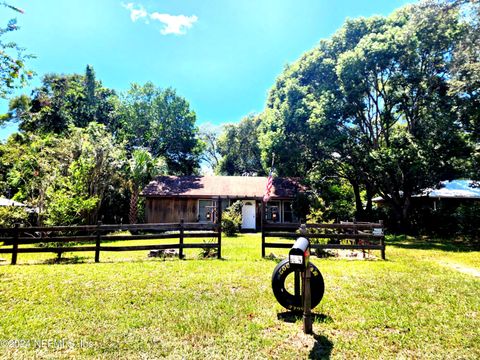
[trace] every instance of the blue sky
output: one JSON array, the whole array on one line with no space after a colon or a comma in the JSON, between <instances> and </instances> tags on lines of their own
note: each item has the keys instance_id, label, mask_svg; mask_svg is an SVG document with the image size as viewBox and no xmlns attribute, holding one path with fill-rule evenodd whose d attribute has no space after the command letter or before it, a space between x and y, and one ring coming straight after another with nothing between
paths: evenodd
<instances>
[{"instance_id":1,"label":"blue sky","mask_svg":"<svg viewBox=\"0 0 480 360\"><path fill-rule=\"evenodd\" d=\"M341 26L347 17L370 16L376 14L385 15L412 1L392 0L235 0L143 0L138 2L109 0L30 1L11 0L7 2L24 10L24 14L17 14L5 8L0 7L0 21L3 26L10 17L16 17L21 30L10 33L10 38L38 57L28 63L38 75L24 92L29 93L32 87L39 85L41 76L47 73L83 73L87 64L93 65L98 79L106 86L121 91L127 90L131 82L143 83L150 81L163 88L171 86L190 102L192 109L196 111L198 124L210 123L215 125L238 121L245 115L262 110L269 89L286 64L295 61L304 52L314 47L320 39L329 37ZM15 127L0 128L0 140L5 138ZM0 112L7 111L8 101L0 100Z\"/></svg>"}]
</instances>

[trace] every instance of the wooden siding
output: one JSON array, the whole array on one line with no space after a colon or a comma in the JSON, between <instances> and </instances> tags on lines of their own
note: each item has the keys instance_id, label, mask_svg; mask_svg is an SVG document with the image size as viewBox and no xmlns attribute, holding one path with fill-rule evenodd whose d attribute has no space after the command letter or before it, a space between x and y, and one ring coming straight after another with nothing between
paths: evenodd
<instances>
[{"instance_id":1,"label":"wooden siding","mask_svg":"<svg viewBox=\"0 0 480 360\"><path fill-rule=\"evenodd\" d=\"M182 219L186 222L197 222L197 207L198 199L172 198L146 198L145 210L146 212L146 219L148 223L165 223L178 222Z\"/></svg>"}]
</instances>

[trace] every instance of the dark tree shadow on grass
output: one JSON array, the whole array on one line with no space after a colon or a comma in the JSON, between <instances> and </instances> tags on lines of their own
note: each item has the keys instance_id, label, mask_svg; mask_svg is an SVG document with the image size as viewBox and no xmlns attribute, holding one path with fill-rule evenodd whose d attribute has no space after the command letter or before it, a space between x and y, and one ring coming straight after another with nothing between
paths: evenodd
<instances>
[{"instance_id":1,"label":"dark tree shadow on grass","mask_svg":"<svg viewBox=\"0 0 480 360\"><path fill-rule=\"evenodd\" d=\"M333 344L331 340L330 340L325 336L317 334L313 334L315 341L314 345L308 356L309 359L329 359L333 348Z\"/></svg>"},{"instance_id":2,"label":"dark tree shadow on grass","mask_svg":"<svg viewBox=\"0 0 480 360\"><path fill-rule=\"evenodd\" d=\"M325 336L313 333L313 337L315 341L314 345L308 356L309 359L329 359L333 348L333 342L331 341ZM290 323L294 323L298 321L303 319L303 313L299 312L285 311L287 312L277 313L277 319L286 322ZM314 323L330 323L334 320L328 315L322 314L312 313L312 319Z\"/></svg>"},{"instance_id":3,"label":"dark tree shadow on grass","mask_svg":"<svg viewBox=\"0 0 480 360\"><path fill-rule=\"evenodd\" d=\"M88 257L78 256L72 256L70 257L66 257L46 259L46 260L39 261L38 265L44 265L63 264L80 264L87 263L89 259Z\"/></svg>"},{"instance_id":4,"label":"dark tree shadow on grass","mask_svg":"<svg viewBox=\"0 0 480 360\"><path fill-rule=\"evenodd\" d=\"M386 242L387 247L392 246L405 249L422 250L436 250L448 252L465 252L480 251L480 243L476 242L457 241L447 240L437 240L427 241L419 239L417 240L403 240L399 241L391 240Z\"/></svg>"},{"instance_id":5,"label":"dark tree shadow on grass","mask_svg":"<svg viewBox=\"0 0 480 360\"><path fill-rule=\"evenodd\" d=\"M303 312L287 311L286 312L278 313L277 315L277 319L288 323L295 323L295 322L303 319ZM322 323L331 323L334 321L333 320L329 315L312 313L312 318L313 322Z\"/></svg>"}]
</instances>

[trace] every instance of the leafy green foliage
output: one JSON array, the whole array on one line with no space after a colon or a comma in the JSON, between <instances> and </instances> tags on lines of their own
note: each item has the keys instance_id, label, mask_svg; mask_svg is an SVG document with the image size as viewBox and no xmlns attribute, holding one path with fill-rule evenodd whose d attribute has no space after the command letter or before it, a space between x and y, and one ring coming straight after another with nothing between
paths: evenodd
<instances>
[{"instance_id":1,"label":"leafy green foliage","mask_svg":"<svg viewBox=\"0 0 480 360\"><path fill-rule=\"evenodd\" d=\"M87 127L90 122L97 122L105 125L112 133L118 128L117 117L118 98L113 90L105 88L95 78L92 66L87 66L86 76L76 74L70 75L49 74L44 76L42 80L42 86L34 90L31 97L22 95L10 101L9 110L9 119L19 122L19 127L22 131L29 132L62 134L67 132L70 126L81 127Z\"/></svg>"},{"instance_id":2,"label":"leafy green foliage","mask_svg":"<svg viewBox=\"0 0 480 360\"><path fill-rule=\"evenodd\" d=\"M144 86L133 84L131 89L120 99L114 91L106 88L96 79L94 69L89 64L84 75L74 74L68 75L50 74L43 77L41 86L35 89L31 96L23 95L11 99L8 114L2 117L2 122L11 120L19 123L20 133L10 137L6 144L0 144L0 192L11 194L16 198L40 209L38 224L70 224L93 223L100 220L118 223L128 218L135 223L142 218L139 194L144 185L157 174L168 174L189 175L197 171L199 158L205 144L198 139L195 123L196 117L186 100L177 95L173 89L162 90L149 83Z\"/></svg>"},{"instance_id":3,"label":"leafy green foliage","mask_svg":"<svg viewBox=\"0 0 480 360\"><path fill-rule=\"evenodd\" d=\"M24 225L28 225L29 214L25 210L25 209L21 207L11 206L0 206L0 227L7 228L11 228L17 223Z\"/></svg>"},{"instance_id":4,"label":"leafy green foliage","mask_svg":"<svg viewBox=\"0 0 480 360\"><path fill-rule=\"evenodd\" d=\"M41 136L32 134L12 136L4 147L2 159L7 172L6 178L10 191L15 194L14 199L25 201L28 205L39 208L39 224L45 223L51 225L65 225L85 223L94 223L98 220L99 209L105 193L108 187L112 186L124 163L124 153L121 147L115 144L103 125L90 123L86 129L74 128L69 129L68 137L61 137L50 135Z\"/></svg>"},{"instance_id":5,"label":"leafy green foliage","mask_svg":"<svg viewBox=\"0 0 480 360\"><path fill-rule=\"evenodd\" d=\"M459 100L471 117L469 122L479 116L475 102L460 101L467 96L465 92L453 91L456 74L462 61L459 52L475 52L472 40L472 28L478 27L478 21L466 22L462 16L464 2L457 1L452 4L445 2L428 2L402 8L388 17L375 17L350 20L329 40L322 40L318 46L286 69L272 88L262 122L261 146L264 163L274 152L280 175L307 177L312 186L319 186L318 180L332 175L348 181L353 191L357 219L372 216L372 197L376 193L385 198L394 211L398 225L405 228L409 222L412 195L443 180L464 176L472 165L473 149L479 145L472 142L471 137L457 117Z\"/></svg>"},{"instance_id":6,"label":"leafy green foliage","mask_svg":"<svg viewBox=\"0 0 480 360\"><path fill-rule=\"evenodd\" d=\"M225 126L222 133L217 140L218 152L221 156L218 166L217 171L224 175L236 175L251 174L264 175L265 173L261 160L261 154L258 141L259 133L259 126L262 120L257 116L246 116L239 124L230 124Z\"/></svg>"},{"instance_id":7,"label":"leafy green foliage","mask_svg":"<svg viewBox=\"0 0 480 360\"><path fill-rule=\"evenodd\" d=\"M476 200L461 201L453 199L436 201L435 209L427 204L416 206L411 216L411 220L418 235L434 236L446 238L451 237L462 239L467 242L478 242L480 239L480 211L480 202Z\"/></svg>"},{"instance_id":8,"label":"leafy green foliage","mask_svg":"<svg viewBox=\"0 0 480 360\"><path fill-rule=\"evenodd\" d=\"M222 231L228 236L233 236L237 234L239 230L242 223L242 201L236 201L235 203L231 204L228 208L223 211L222 216Z\"/></svg>"},{"instance_id":9,"label":"leafy green foliage","mask_svg":"<svg viewBox=\"0 0 480 360\"><path fill-rule=\"evenodd\" d=\"M219 154L218 145L218 130L214 127L209 124L207 124L200 127L199 133L199 137L202 143L203 152L201 156L201 160L208 165L212 172L218 172L219 168L220 160L221 155Z\"/></svg>"},{"instance_id":10,"label":"leafy green foliage","mask_svg":"<svg viewBox=\"0 0 480 360\"><path fill-rule=\"evenodd\" d=\"M25 50L13 41L4 41L5 37L8 37L8 34L19 29L16 19L11 19L5 27L0 29L0 98L6 98L15 89L25 85L28 80L31 79L34 74L31 70L26 69L25 65L25 61L34 57L33 55L25 54ZM0 3L0 7L6 7L19 13L23 13L23 11L4 2ZM0 126L6 119L0 117Z\"/></svg>"},{"instance_id":11,"label":"leafy green foliage","mask_svg":"<svg viewBox=\"0 0 480 360\"><path fill-rule=\"evenodd\" d=\"M180 175L191 175L197 170L200 155L203 149L197 135L198 130L195 125L196 116L185 99L177 95L175 91L170 88L163 90L155 87L153 83L149 82L144 85L132 84L128 92L123 96L119 110L121 123L118 133L119 138L125 140L129 153L139 146L149 150L154 157L163 157L167 164L169 173Z\"/></svg>"},{"instance_id":12,"label":"leafy green foliage","mask_svg":"<svg viewBox=\"0 0 480 360\"><path fill-rule=\"evenodd\" d=\"M480 240L480 204L478 201L467 204L461 204L455 211L454 216L457 221L458 227L457 234L466 236L469 239L478 243Z\"/></svg>"},{"instance_id":13,"label":"leafy green foliage","mask_svg":"<svg viewBox=\"0 0 480 360\"><path fill-rule=\"evenodd\" d=\"M198 257L200 259L210 259L217 258L218 256L218 250L217 248L207 247L202 247L199 252ZM215 242L213 241L207 241L204 240L205 245L206 244Z\"/></svg>"},{"instance_id":14,"label":"leafy green foliage","mask_svg":"<svg viewBox=\"0 0 480 360\"><path fill-rule=\"evenodd\" d=\"M135 149L133 152L131 157L128 162L129 176L129 186L131 194L130 200L129 221L132 225L138 222L138 209L139 195L144 186L156 175L166 174L167 170L167 166L165 160L162 158L155 159L146 149Z\"/></svg>"}]
</instances>

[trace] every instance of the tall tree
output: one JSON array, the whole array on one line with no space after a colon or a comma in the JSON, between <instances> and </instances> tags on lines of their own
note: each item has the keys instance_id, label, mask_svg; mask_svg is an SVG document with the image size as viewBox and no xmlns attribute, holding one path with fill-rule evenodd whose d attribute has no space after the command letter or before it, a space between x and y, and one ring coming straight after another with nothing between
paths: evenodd
<instances>
[{"instance_id":1,"label":"tall tree","mask_svg":"<svg viewBox=\"0 0 480 360\"><path fill-rule=\"evenodd\" d=\"M156 87L150 81L144 85L132 84L130 89L122 98L120 110L121 124L118 136L126 141L130 154L136 148L140 147L148 149L154 157L165 157L170 174L189 175L197 171L199 164L199 158L202 151L201 143L198 138L198 130L195 125L196 115L190 108L189 103L182 97L178 96L174 90L170 88L164 90Z\"/></svg>"},{"instance_id":2,"label":"tall tree","mask_svg":"<svg viewBox=\"0 0 480 360\"><path fill-rule=\"evenodd\" d=\"M218 172L225 175L232 175L255 174L261 175L265 174L261 160L261 153L258 142L260 119L258 116L251 115L242 119L239 124L232 124L226 125L217 142L218 151L221 156L218 166Z\"/></svg>"},{"instance_id":3,"label":"tall tree","mask_svg":"<svg viewBox=\"0 0 480 360\"><path fill-rule=\"evenodd\" d=\"M10 19L6 27L0 28L0 98L5 98L11 93L13 89L20 87L26 83L26 81L32 77L35 73L25 68L25 60L33 58L33 55L25 54L25 49L21 47L13 41L4 41L5 37L8 37L8 34L19 29L16 19ZM0 7L6 7L18 13L23 13L23 10L20 9L5 2L0 3Z\"/></svg>"},{"instance_id":4,"label":"tall tree","mask_svg":"<svg viewBox=\"0 0 480 360\"><path fill-rule=\"evenodd\" d=\"M162 158L156 159L145 149L135 149L132 154L128 164L129 172L129 186L131 194L130 201L129 220L130 224L134 224L138 222L138 205L140 192L147 183L156 175L165 174L167 170L165 161Z\"/></svg>"},{"instance_id":5,"label":"tall tree","mask_svg":"<svg viewBox=\"0 0 480 360\"><path fill-rule=\"evenodd\" d=\"M93 67L87 64L84 81L84 104L83 115L81 119L77 120L77 126L83 127L90 122L94 121L97 122L97 110L98 106L97 93L97 83L95 77L95 73Z\"/></svg>"},{"instance_id":6,"label":"tall tree","mask_svg":"<svg viewBox=\"0 0 480 360\"><path fill-rule=\"evenodd\" d=\"M218 142L219 132L218 128L213 127L209 124L200 127L199 133L199 137L203 144L203 152L201 156L201 161L207 164L207 165L213 173L218 169L221 157L218 150Z\"/></svg>"},{"instance_id":7,"label":"tall tree","mask_svg":"<svg viewBox=\"0 0 480 360\"><path fill-rule=\"evenodd\" d=\"M5 166L7 191L15 198L39 209L39 224L43 223L59 225L85 223L95 223L99 217L99 210L108 188L113 185L115 179L121 172L124 162L124 151L121 146L115 144L111 135L106 131L104 126L96 123L90 123L86 129L71 127L65 136L60 136L53 134L17 134L10 137L1 152L1 163Z\"/></svg>"},{"instance_id":8,"label":"tall tree","mask_svg":"<svg viewBox=\"0 0 480 360\"><path fill-rule=\"evenodd\" d=\"M315 173L332 171L350 182L354 190L358 211L362 210L361 189L366 190L368 201L374 193L380 193L392 206L400 223L405 226L408 222L411 197L417 192L442 180L461 175L464 169L461 165L472 154L455 114L455 99L449 92L453 54L463 31L458 8L446 2L429 2L403 8L387 18L375 17L348 21L330 40L322 41L318 48L306 54L296 63L286 69L272 90L265 113L264 132L261 138L264 157L272 151L279 153L278 162L283 164L284 171L296 175L308 174L315 179Z\"/></svg>"},{"instance_id":9,"label":"tall tree","mask_svg":"<svg viewBox=\"0 0 480 360\"><path fill-rule=\"evenodd\" d=\"M474 155L471 159L470 177L474 179L480 179L480 68L480 52L478 44L480 43L480 1L455 1L454 5L459 6L463 5L462 18L463 31L462 36L454 52L453 67L453 75L450 82L449 94L455 97L456 105L455 111L465 131L475 150Z\"/></svg>"},{"instance_id":10,"label":"tall tree","mask_svg":"<svg viewBox=\"0 0 480 360\"><path fill-rule=\"evenodd\" d=\"M87 66L86 75L77 74L69 75L50 74L43 76L42 85L34 90L31 97L22 95L11 100L9 107L9 120L18 121L20 130L42 133L50 132L60 134L67 132L70 126L86 128L90 122L97 122L105 125L113 134L118 129L117 114L118 99L114 91L103 87L101 82L97 81L92 66Z\"/></svg>"}]
</instances>

